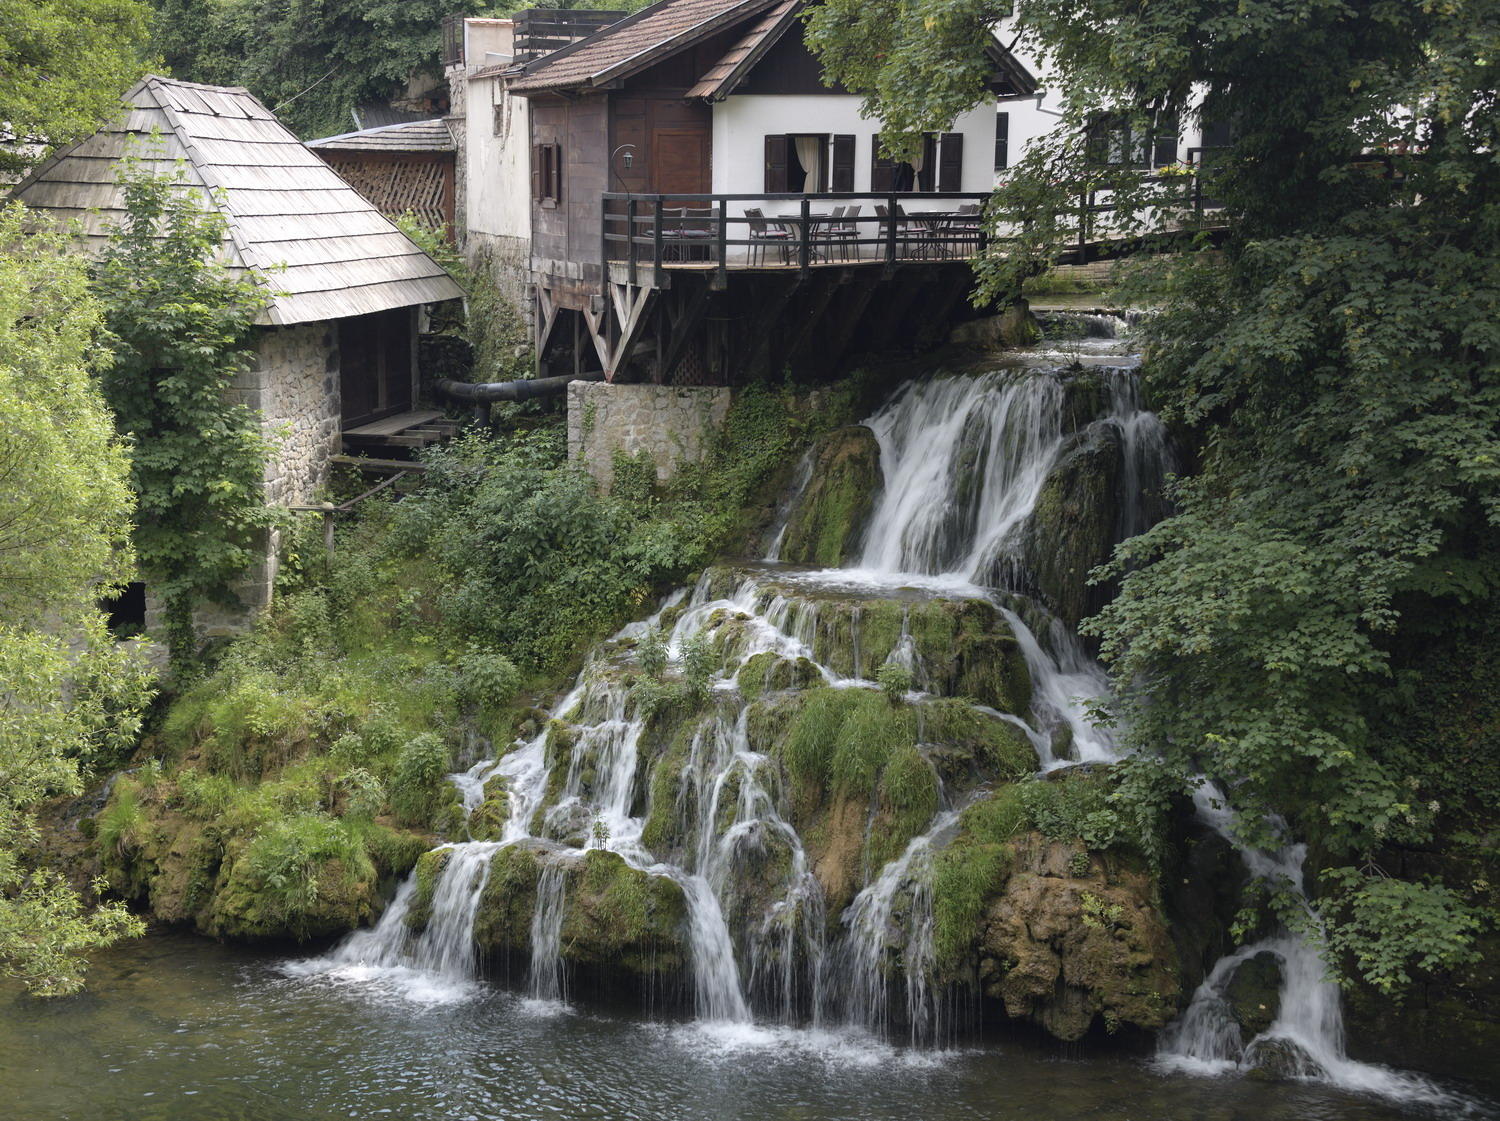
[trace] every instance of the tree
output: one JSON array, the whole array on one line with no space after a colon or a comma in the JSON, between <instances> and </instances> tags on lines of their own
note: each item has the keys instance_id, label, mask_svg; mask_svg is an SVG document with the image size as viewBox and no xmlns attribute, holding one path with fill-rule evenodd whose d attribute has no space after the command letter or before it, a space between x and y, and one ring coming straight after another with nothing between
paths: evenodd
<instances>
[{"instance_id":1,"label":"tree","mask_svg":"<svg viewBox=\"0 0 1500 1121\"><path fill-rule=\"evenodd\" d=\"M141 0L0 0L0 128L23 141L34 141L36 147L0 148L0 173L14 173L39 158L47 148L91 134L103 119L120 110L120 94L149 69L146 48L150 8Z\"/></svg>"},{"instance_id":2,"label":"tree","mask_svg":"<svg viewBox=\"0 0 1500 1121\"><path fill-rule=\"evenodd\" d=\"M128 463L91 374L98 361L99 309L88 294L86 264L72 255L67 235L12 205L0 211L0 683L0 930L0 968L43 995L71 991L80 984L84 965L79 952L141 929L118 904L88 908L63 879L38 865L34 807L43 797L79 791L80 768L133 742L150 689L150 671L132 649L112 643L94 600L130 573Z\"/></svg>"},{"instance_id":3,"label":"tree","mask_svg":"<svg viewBox=\"0 0 1500 1121\"><path fill-rule=\"evenodd\" d=\"M1067 96L1067 127L1054 144L1025 159L988 210L997 223L1064 207L1056 191L1091 175L1083 132L1100 115L1187 112L1190 90L1202 89L1204 118L1232 124L1234 137L1213 185L1231 229L1220 247L1186 252L1152 270L1158 314L1146 327L1148 387L1199 466L1175 491L1175 513L1117 555L1122 594L1092 625L1110 661L1131 748L1120 796L1143 812L1157 812L1207 774L1231 795L1247 843L1283 842L1275 814L1286 814L1293 834L1312 841L1325 871L1322 909L1331 942L1379 986L1398 986L1410 961L1430 968L1470 956L1480 889L1388 881L1379 864L1387 845L1425 843L1446 800L1466 795L1376 732L1391 690L1391 651L1423 627L1457 627L1500 592L1500 161L1500 61L1497 0L1432 4L1189 0L1018 0L1017 23L1054 67ZM863 92L901 130L942 127L974 91L971 73L988 9L974 0L881 6L832 0L811 17L814 39L833 74ZM986 293L1012 291L1019 275L1057 252L1056 227L1038 220L1009 256L982 263ZM928 20L961 65L930 92L909 78L916 64L938 73L932 45L913 46ZM1124 221L1141 218L1142 184L1118 173Z\"/></svg>"},{"instance_id":4,"label":"tree","mask_svg":"<svg viewBox=\"0 0 1500 1121\"><path fill-rule=\"evenodd\" d=\"M262 487L268 449L257 411L227 398L231 380L249 366L251 329L266 300L264 282L252 275L239 275L218 258L225 231L224 217L183 186L180 176L154 175L127 162L120 174L126 213L98 267L94 286L110 337L111 356L102 380L121 432L131 439L130 478L138 509L133 541L143 571L163 603L170 646L179 669L188 670L195 646L191 616L203 601L233 603L231 588L255 559L261 531L269 524Z\"/></svg>"}]
</instances>

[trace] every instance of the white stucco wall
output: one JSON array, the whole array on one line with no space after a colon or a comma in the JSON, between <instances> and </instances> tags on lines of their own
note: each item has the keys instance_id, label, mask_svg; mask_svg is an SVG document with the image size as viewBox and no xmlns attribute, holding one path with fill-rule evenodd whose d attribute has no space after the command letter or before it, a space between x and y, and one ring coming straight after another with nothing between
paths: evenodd
<instances>
[{"instance_id":1,"label":"white stucco wall","mask_svg":"<svg viewBox=\"0 0 1500 1121\"><path fill-rule=\"evenodd\" d=\"M466 228L471 232L496 236L530 239L529 134L527 99L505 94L497 78L468 78L465 98Z\"/></svg>"},{"instance_id":2,"label":"white stucco wall","mask_svg":"<svg viewBox=\"0 0 1500 1121\"><path fill-rule=\"evenodd\" d=\"M764 190L764 137L769 134L851 134L855 136L854 191L869 191L873 148L880 123L862 117L859 96L835 94L791 95L732 95L713 106L713 189L715 193L749 193ZM959 117L950 131L965 135L960 190L966 192L988 192L993 186L994 103L985 104ZM910 195L902 203L910 210L921 210L920 195ZM934 209L951 209L951 203L934 204Z\"/></svg>"}]
</instances>

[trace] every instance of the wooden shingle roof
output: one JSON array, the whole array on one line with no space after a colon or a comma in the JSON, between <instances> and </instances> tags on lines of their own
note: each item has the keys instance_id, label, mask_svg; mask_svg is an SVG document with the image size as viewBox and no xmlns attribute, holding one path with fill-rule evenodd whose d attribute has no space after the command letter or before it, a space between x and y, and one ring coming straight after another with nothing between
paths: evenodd
<instances>
[{"instance_id":1,"label":"wooden shingle roof","mask_svg":"<svg viewBox=\"0 0 1500 1121\"><path fill-rule=\"evenodd\" d=\"M687 92L686 97L720 100L732 92L771 46L784 34L801 9L801 0L781 0L776 5L762 15L707 73Z\"/></svg>"},{"instance_id":2,"label":"wooden shingle roof","mask_svg":"<svg viewBox=\"0 0 1500 1121\"><path fill-rule=\"evenodd\" d=\"M654 4L579 41L527 65L523 71L507 83L512 91L523 94L557 89L596 86L624 78L724 28L775 5L779 0L661 0Z\"/></svg>"},{"instance_id":3,"label":"wooden shingle roof","mask_svg":"<svg viewBox=\"0 0 1500 1121\"><path fill-rule=\"evenodd\" d=\"M384 125L353 132L307 141L307 146L314 149L365 151L420 152L455 151L455 144L445 120L433 119Z\"/></svg>"},{"instance_id":4,"label":"wooden shingle roof","mask_svg":"<svg viewBox=\"0 0 1500 1121\"><path fill-rule=\"evenodd\" d=\"M92 136L63 148L32 171L11 194L29 206L77 220L89 253L100 254L123 215L123 193L115 178L121 158L135 154L143 165L171 173L180 168L190 189L195 189L226 218L225 257L232 265L264 275L274 296L258 322L268 325L286 325L334 319L461 297L463 291L431 257L404 235L243 88L213 87L148 75L125 95L126 113Z\"/></svg>"}]
</instances>

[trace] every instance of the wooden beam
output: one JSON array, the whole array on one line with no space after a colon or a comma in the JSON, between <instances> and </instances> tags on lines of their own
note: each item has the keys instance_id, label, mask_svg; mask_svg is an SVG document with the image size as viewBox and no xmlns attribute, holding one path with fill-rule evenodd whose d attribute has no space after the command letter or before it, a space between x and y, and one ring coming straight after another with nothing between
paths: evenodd
<instances>
[{"instance_id":1,"label":"wooden beam","mask_svg":"<svg viewBox=\"0 0 1500 1121\"><path fill-rule=\"evenodd\" d=\"M752 377L763 361L768 363L776 333L776 325L784 308L802 284L798 277L779 278L783 283L771 288L769 294L748 316L749 353L740 370L748 378ZM753 287L760 288L771 287L768 283L752 277L748 282Z\"/></svg>"},{"instance_id":2,"label":"wooden beam","mask_svg":"<svg viewBox=\"0 0 1500 1121\"><path fill-rule=\"evenodd\" d=\"M798 310L798 319L781 350L781 364L790 366L794 364L808 337L823 320L828 306L835 294L848 280L849 270L825 270L817 274L824 279L822 285L814 285L806 305Z\"/></svg>"},{"instance_id":3,"label":"wooden beam","mask_svg":"<svg viewBox=\"0 0 1500 1121\"><path fill-rule=\"evenodd\" d=\"M848 297L842 301L835 318L831 324L825 355L831 371L837 373L839 364L855 335L856 330L864 319L864 314L881 284L878 273L873 275L874 270L864 270L858 275L856 283L845 288Z\"/></svg>"},{"instance_id":4,"label":"wooden beam","mask_svg":"<svg viewBox=\"0 0 1500 1121\"><path fill-rule=\"evenodd\" d=\"M677 317L672 316L670 310L665 311L666 338L658 334L658 367L662 380L669 378L681 359L689 343L703 321L709 303L710 285L699 284L685 301L681 299L681 288L676 289L679 297ZM670 309L670 304L663 304L664 308Z\"/></svg>"}]
</instances>

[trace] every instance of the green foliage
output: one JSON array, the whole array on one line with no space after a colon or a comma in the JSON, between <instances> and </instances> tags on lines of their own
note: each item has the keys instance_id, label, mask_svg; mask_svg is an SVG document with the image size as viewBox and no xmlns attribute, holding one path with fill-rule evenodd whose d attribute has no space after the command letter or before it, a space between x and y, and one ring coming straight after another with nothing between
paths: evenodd
<instances>
[{"instance_id":1,"label":"green foliage","mask_svg":"<svg viewBox=\"0 0 1500 1121\"><path fill-rule=\"evenodd\" d=\"M817 689L807 696L805 705L777 749L793 779L803 787L819 791L826 789L853 794L873 790L879 774L901 749L911 747L915 741L915 722L909 707L893 711L885 698L866 689Z\"/></svg>"},{"instance_id":2,"label":"green foliage","mask_svg":"<svg viewBox=\"0 0 1500 1121\"><path fill-rule=\"evenodd\" d=\"M640 642L636 652L638 660L644 672L651 677L659 679L667 664L668 652L659 628L651 625L646 631Z\"/></svg>"},{"instance_id":3,"label":"green foliage","mask_svg":"<svg viewBox=\"0 0 1500 1121\"><path fill-rule=\"evenodd\" d=\"M1079 841L1089 849L1103 850L1131 839L1129 825L1111 803L1111 794L1108 782L1095 776L1065 777L1055 781L1039 780L1022 782L1016 786L1021 805L1031 826L1053 841Z\"/></svg>"},{"instance_id":4,"label":"green foliage","mask_svg":"<svg viewBox=\"0 0 1500 1121\"><path fill-rule=\"evenodd\" d=\"M320 814L309 813L273 821L256 834L243 858L257 912L301 938L310 933L311 914L317 909L326 890L323 877L332 876L372 879L375 870L362 844L345 824Z\"/></svg>"},{"instance_id":5,"label":"green foliage","mask_svg":"<svg viewBox=\"0 0 1500 1121\"><path fill-rule=\"evenodd\" d=\"M1320 877L1328 893L1321 901L1323 919L1328 920L1326 938L1333 960L1353 960L1362 978L1384 994L1399 996L1413 980L1413 970L1431 970L1473 963L1481 958L1474 942L1484 923L1459 894L1439 883L1422 883L1369 874L1367 870L1346 867L1326 869Z\"/></svg>"},{"instance_id":6,"label":"green foliage","mask_svg":"<svg viewBox=\"0 0 1500 1121\"><path fill-rule=\"evenodd\" d=\"M655 464L648 450L642 449L633 456L627 454L618 448L613 455L612 466L611 495L619 501L630 504L643 505L649 504L653 499L657 483L657 472Z\"/></svg>"},{"instance_id":7,"label":"green foliage","mask_svg":"<svg viewBox=\"0 0 1500 1121\"><path fill-rule=\"evenodd\" d=\"M45 154L45 149L85 137L120 109L120 95L150 67L146 49L150 7L140 0L4 0L0 7L0 116L7 134L39 143L40 151L31 154L24 146L7 143L0 151L0 175L11 176Z\"/></svg>"},{"instance_id":8,"label":"green foliage","mask_svg":"<svg viewBox=\"0 0 1500 1121\"><path fill-rule=\"evenodd\" d=\"M495 651L471 645L458 665L458 687L461 698L468 704L488 713L496 713L508 706L514 698L520 686L520 675L514 664L502 654Z\"/></svg>"},{"instance_id":9,"label":"green foliage","mask_svg":"<svg viewBox=\"0 0 1500 1121\"><path fill-rule=\"evenodd\" d=\"M419 88L442 82L439 54L442 21L453 9L435 1L362 3L355 0L288 0L158 0L152 40L177 77L193 81L247 86L305 139L353 130L352 109L403 97L410 82ZM464 10L466 15L499 16L515 10L513 6L490 4ZM610 5L631 10L645 6L637 0ZM602 0L573 6L604 7Z\"/></svg>"},{"instance_id":10,"label":"green foliage","mask_svg":"<svg viewBox=\"0 0 1500 1121\"><path fill-rule=\"evenodd\" d=\"M249 366L250 328L267 301L261 281L229 271L218 256L225 233L224 218L182 187L184 176L153 175L127 160L119 171L126 213L98 266L94 287L110 336L111 360L102 380L119 429L132 439L131 480L138 504L134 543L143 570L163 602L173 656L180 670L191 670L193 609L202 601L232 602L231 585L254 561L256 536L267 524L261 482L268 450L257 411L228 399L232 377Z\"/></svg>"},{"instance_id":11,"label":"green foliage","mask_svg":"<svg viewBox=\"0 0 1500 1121\"><path fill-rule=\"evenodd\" d=\"M21 978L31 992L50 995L74 991L82 984L85 951L141 929L119 906L86 907L70 884L48 870L39 853L34 807L45 798L80 793L82 773L116 761L133 748L152 690L152 674L136 647L112 642L94 598L128 578L131 568L128 534L131 514L127 460L91 376L99 358L92 339L100 324L99 307L89 295L84 263L68 253L66 233L13 205L0 210L0 683L0 971ZM0 32L0 37L28 28L34 14L22 12ZM53 18L55 10L44 6L35 16Z\"/></svg>"},{"instance_id":12,"label":"green foliage","mask_svg":"<svg viewBox=\"0 0 1500 1121\"><path fill-rule=\"evenodd\" d=\"M432 733L423 733L410 740L399 752L390 780L391 802L398 819L402 824L425 826L431 822L439 804L439 792L450 767L450 751L440 737Z\"/></svg>"},{"instance_id":13,"label":"green foliage","mask_svg":"<svg viewBox=\"0 0 1500 1121\"><path fill-rule=\"evenodd\" d=\"M712 675L717 667L714 649L705 633L700 631L691 636L684 642L681 654L684 681L688 698L695 703L700 703L707 698L710 688Z\"/></svg>"},{"instance_id":14,"label":"green foliage","mask_svg":"<svg viewBox=\"0 0 1500 1121\"><path fill-rule=\"evenodd\" d=\"M910 669L898 663L886 662L881 665L875 675L877 683L890 701L894 704L903 702L907 693L913 688L913 676Z\"/></svg>"},{"instance_id":15,"label":"green foliage","mask_svg":"<svg viewBox=\"0 0 1500 1121\"><path fill-rule=\"evenodd\" d=\"M1202 119L1233 124L1231 147L1217 155L1211 185L1229 229L1213 252L1192 251L1140 272L1123 295L1149 287L1160 313L1145 325L1148 388L1199 472L1175 486L1173 515L1122 548L1105 576L1122 579L1123 592L1091 626L1111 664L1129 754L1117 807L1159 856L1160 836L1147 827L1204 774L1233 795L1242 841L1277 846L1276 812L1332 866L1359 865L1391 846L1430 845L1437 814L1421 791L1429 769L1371 733L1391 697L1391 652L1443 619L1451 625L1500 596L1500 280L1494 249L1500 234L1500 58L1492 48L1500 3L1247 5L1233 0L1017 0L1017 24L1067 93L1065 127L1013 169L986 214L1021 237L982 265L986 298L1046 266L1070 237L1067 197L1109 188L1118 230L1142 229L1154 189L1139 170L1100 168L1083 141L1085 125L1107 113L1134 120L1183 111L1193 90L1203 92ZM895 133L937 127L979 98L974 76L984 25L997 11L977 3L897 5L834 0L813 16L811 40L835 76L865 95ZM1329 945L1348 948L1377 985L1402 981L1396 959L1432 967L1461 959L1471 900L1394 882L1364 886L1330 909ZM1401 912L1434 931L1435 955L1419 959Z\"/></svg>"}]
</instances>

